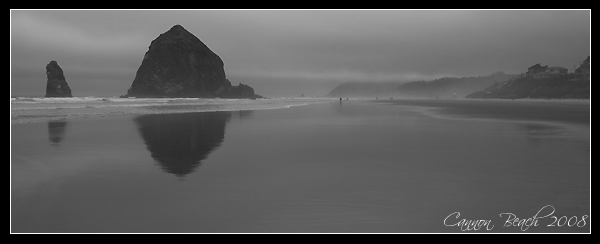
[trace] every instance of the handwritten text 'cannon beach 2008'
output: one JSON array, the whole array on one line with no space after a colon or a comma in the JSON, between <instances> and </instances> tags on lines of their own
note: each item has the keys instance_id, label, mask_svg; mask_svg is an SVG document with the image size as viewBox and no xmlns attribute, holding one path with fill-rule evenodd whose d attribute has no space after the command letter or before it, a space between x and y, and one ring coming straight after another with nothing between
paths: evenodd
<instances>
[{"instance_id":1,"label":"handwritten text 'cannon beach 2008'","mask_svg":"<svg viewBox=\"0 0 600 244\"><path fill-rule=\"evenodd\" d=\"M587 223L588 214L580 217L576 216L564 216L558 217L554 215L556 209L551 205L546 205L539 210L534 216L527 218L518 218L514 213L500 213L499 215L503 222L502 227L509 227L518 228L522 231L526 231L533 226L540 226L542 219L547 219L548 221L547 227L560 227L567 228L576 227L584 227ZM460 212L453 212L444 219L444 225L451 227L459 227L461 231L471 231L484 230L491 231L495 226L490 219L483 219L477 220L459 219L460 215Z\"/></svg>"}]
</instances>

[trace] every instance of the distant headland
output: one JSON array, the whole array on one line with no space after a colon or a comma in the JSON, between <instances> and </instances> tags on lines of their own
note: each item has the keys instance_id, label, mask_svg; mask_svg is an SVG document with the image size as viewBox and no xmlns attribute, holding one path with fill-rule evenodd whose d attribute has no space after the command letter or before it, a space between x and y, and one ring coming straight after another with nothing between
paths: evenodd
<instances>
[{"instance_id":1,"label":"distant headland","mask_svg":"<svg viewBox=\"0 0 600 244\"><path fill-rule=\"evenodd\" d=\"M330 97L392 97L415 98L449 98L456 94L463 96L482 89L498 81L502 81L518 76L515 74L507 74L503 72L497 72L489 75L480 76L458 77L444 77L429 81L395 82L349 82L343 83L334 88L327 96Z\"/></svg>"},{"instance_id":2,"label":"distant headland","mask_svg":"<svg viewBox=\"0 0 600 244\"><path fill-rule=\"evenodd\" d=\"M503 72L498 72L483 76L455 77L444 77L429 81L397 82L348 82L340 84L330 91L327 97L390 97L413 98L474 98L485 99L489 98L500 99L515 99L524 98L547 99L590 99L590 55L570 74L567 68L537 64L530 66L524 74L507 74Z\"/></svg>"},{"instance_id":3,"label":"distant headland","mask_svg":"<svg viewBox=\"0 0 600 244\"><path fill-rule=\"evenodd\" d=\"M527 72L504 82L497 82L482 90L467 95L466 98L491 98L510 99L529 98L552 99L590 99L590 55L585 60L581 62L579 67L575 69L573 73L568 73L568 69L561 67L550 67L546 65L543 66L539 63L528 68Z\"/></svg>"}]
</instances>

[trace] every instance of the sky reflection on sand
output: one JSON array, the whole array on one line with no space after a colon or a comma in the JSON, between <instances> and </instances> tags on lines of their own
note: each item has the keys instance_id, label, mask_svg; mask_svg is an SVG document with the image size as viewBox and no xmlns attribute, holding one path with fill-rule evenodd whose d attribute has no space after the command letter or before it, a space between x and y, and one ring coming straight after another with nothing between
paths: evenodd
<instances>
[{"instance_id":1,"label":"sky reflection on sand","mask_svg":"<svg viewBox=\"0 0 600 244\"><path fill-rule=\"evenodd\" d=\"M429 116L401 106L386 106L357 101L344 101L340 106L339 102L273 110L219 112L211 114L181 114L179 118L154 115L111 117L83 120L69 120L62 132L45 123L31 123L12 125L11 224L13 232L461 232L459 228L443 226L443 219L458 210L464 218L492 219L496 226L492 232L522 232L514 228L502 228L498 213L512 212L519 216L530 216L548 203L557 208L557 216L581 216L589 213L589 136L575 133L576 138L570 136L573 126L549 126L543 123L442 119ZM531 228L526 232L589 232L589 226L553 228L544 226ZM178 180L176 164L165 163L164 155L188 159L183 181ZM52 142L60 136L59 144Z\"/></svg>"}]
</instances>

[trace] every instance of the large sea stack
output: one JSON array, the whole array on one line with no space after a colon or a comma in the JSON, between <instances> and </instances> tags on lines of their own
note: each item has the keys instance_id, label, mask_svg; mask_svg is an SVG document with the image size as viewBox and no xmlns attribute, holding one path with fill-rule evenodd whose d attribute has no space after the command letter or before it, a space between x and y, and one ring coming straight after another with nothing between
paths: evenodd
<instances>
[{"instance_id":1,"label":"large sea stack","mask_svg":"<svg viewBox=\"0 0 600 244\"><path fill-rule=\"evenodd\" d=\"M51 61L46 67L47 80L46 93L45 97L72 97L71 90L66 81L63 71L56 61Z\"/></svg>"},{"instance_id":2,"label":"large sea stack","mask_svg":"<svg viewBox=\"0 0 600 244\"><path fill-rule=\"evenodd\" d=\"M246 85L232 86L230 81L226 77L221 58L213 52L200 40L180 25L176 25L152 41L137 72L134 80L125 97L196 97L211 98L215 97L228 98L260 98L251 87Z\"/></svg>"}]
</instances>

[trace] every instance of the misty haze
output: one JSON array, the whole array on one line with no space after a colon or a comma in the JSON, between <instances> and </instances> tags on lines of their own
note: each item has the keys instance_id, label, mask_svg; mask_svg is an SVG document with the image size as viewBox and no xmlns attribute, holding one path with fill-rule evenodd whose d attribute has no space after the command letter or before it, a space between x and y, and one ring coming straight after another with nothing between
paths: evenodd
<instances>
[{"instance_id":1,"label":"misty haze","mask_svg":"<svg viewBox=\"0 0 600 244\"><path fill-rule=\"evenodd\" d=\"M591 115L591 10L11 10L11 233L590 233L591 204Z\"/></svg>"}]
</instances>

